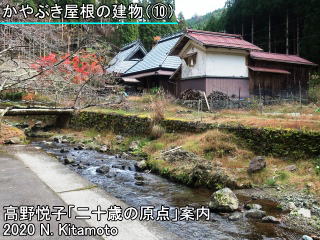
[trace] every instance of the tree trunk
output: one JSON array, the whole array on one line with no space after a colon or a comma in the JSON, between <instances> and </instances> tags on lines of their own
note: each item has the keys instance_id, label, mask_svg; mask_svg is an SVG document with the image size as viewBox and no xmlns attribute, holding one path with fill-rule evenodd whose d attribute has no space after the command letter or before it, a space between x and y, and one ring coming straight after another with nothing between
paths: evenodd
<instances>
[{"instance_id":1,"label":"tree trunk","mask_svg":"<svg viewBox=\"0 0 320 240\"><path fill-rule=\"evenodd\" d=\"M300 53L300 30L299 21L299 17L297 20L297 54L299 57Z\"/></svg>"},{"instance_id":2,"label":"tree trunk","mask_svg":"<svg viewBox=\"0 0 320 240\"><path fill-rule=\"evenodd\" d=\"M252 38L251 42L254 43L254 17L252 17L252 21L251 32Z\"/></svg>"},{"instance_id":3,"label":"tree trunk","mask_svg":"<svg viewBox=\"0 0 320 240\"><path fill-rule=\"evenodd\" d=\"M271 17L269 13L269 53L271 53Z\"/></svg>"},{"instance_id":4,"label":"tree trunk","mask_svg":"<svg viewBox=\"0 0 320 240\"><path fill-rule=\"evenodd\" d=\"M289 54L289 17L288 12L287 10L286 23L286 54Z\"/></svg>"}]
</instances>

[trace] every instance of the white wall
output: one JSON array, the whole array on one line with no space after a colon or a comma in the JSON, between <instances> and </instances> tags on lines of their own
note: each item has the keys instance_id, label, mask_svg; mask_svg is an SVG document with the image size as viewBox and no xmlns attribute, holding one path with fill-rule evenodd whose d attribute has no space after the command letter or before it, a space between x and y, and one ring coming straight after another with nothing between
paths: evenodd
<instances>
[{"instance_id":1,"label":"white wall","mask_svg":"<svg viewBox=\"0 0 320 240\"><path fill-rule=\"evenodd\" d=\"M209 51L207 52L206 63L206 75L208 76L227 77L248 77L248 68L246 65L246 55L240 55L239 53L235 53L231 51L230 51L226 53L220 52Z\"/></svg>"},{"instance_id":2,"label":"white wall","mask_svg":"<svg viewBox=\"0 0 320 240\"><path fill-rule=\"evenodd\" d=\"M195 66L189 67L183 59L182 62L182 79L186 78L195 77L205 76L216 77L248 77L248 72L247 61L246 61L248 54L246 51L240 50L235 50L223 48L212 48L206 49L202 47L198 46L191 41L190 41L181 52L180 56L184 56L191 53L197 52L197 58Z\"/></svg>"},{"instance_id":3,"label":"white wall","mask_svg":"<svg viewBox=\"0 0 320 240\"><path fill-rule=\"evenodd\" d=\"M183 59L182 61L182 78L196 77L200 76L204 76L206 73L206 53L197 47L191 46L187 48L183 55L186 55L192 53L197 52L197 56L196 63L193 67L189 67Z\"/></svg>"}]
</instances>

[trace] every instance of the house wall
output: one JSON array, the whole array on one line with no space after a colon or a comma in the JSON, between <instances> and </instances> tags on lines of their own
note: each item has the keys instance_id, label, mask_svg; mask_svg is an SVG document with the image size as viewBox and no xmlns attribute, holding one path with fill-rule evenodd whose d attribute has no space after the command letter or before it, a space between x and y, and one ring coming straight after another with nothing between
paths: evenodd
<instances>
[{"instance_id":1,"label":"house wall","mask_svg":"<svg viewBox=\"0 0 320 240\"><path fill-rule=\"evenodd\" d=\"M280 96L284 97L287 95L300 95L300 87L301 85L302 94L305 95L308 88L309 77L310 67L305 65L292 64L290 63L273 62L258 60L250 59L250 66L263 67L288 70L291 74L287 75L283 74L279 74L260 72L256 72L250 71L250 93L253 95L259 95L260 91L263 95L274 96Z\"/></svg>"},{"instance_id":2,"label":"house wall","mask_svg":"<svg viewBox=\"0 0 320 240\"><path fill-rule=\"evenodd\" d=\"M224 78L207 78L206 81L206 94L208 95L215 91L223 92L229 96L239 97L239 93L241 98L246 98L250 96L249 91L249 79Z\"/></svg>"},{"instance_id":3,"label":"house wall","mask_svg":"<svg viewBox=\"0 0 320 240\"><path fill-rule=\"evenodd\" d=\"M189 89L199 90L201 91L205 91L206 93L206 78L195 78L197 79L181 80L180 82L180 86L179 86L181 93Z\"/></svg>"},{"instance_id":4,"label":"house wall","mask_svg":"<svg viewBox=\"0 0 320 240\"><path fill-rule=\"evenodd\" d=\"M248 77L248 73L247 60L248 53L245 51L220 48L212 48L206 49L195 44L190 41L180 55L182 57L188 54L197 53L197 57L196 64L190 68L183 59L182 64L182 79L187 78L198 77L203 76L226 77Z\"/></svg>"},{"instance_id":5,"label":"house wall","mask_svg":"<svg viewBox=\"0 0 320 240\"><path fill-rule=\"evenodd\" d=\"M195 79L181 80L179 83L179 87L181 92L184 92L185 90L192 89L203 91L208 95L212 93L213 91L217 91L222 92L230 96L233 96L238 97L239 95L239 90L240 92L240 96L241 98L245 98L249 97L249 79L226 78L193 78Z\"/></svg>"},{"instance_id":6,"label":"house wall","mask_svg":"<svg viewBox=\"0 0 320 240\"><path fill-rule=\"evenodd\" d=\"M197 58L196 63L193 67L189 67L183 59L182 61L182 70L183 68L182 74L182 78L186 78L202 76L206 75L206 52L197 47L193 45L190 45L186 50L184 53L184 55L194 53L196 52L197 54Z\"/></svg>"},{"instance_id":7,"label":"house wall","mask_svg":"<svg viewBox=\"0 0 320 240\"><path fill-rule=\"evenodd\" d=\"M229 77L248 77L247 56L246 52L241 53L237 50L221 49L210 49L206 55L206 76Z\"/></svg>"}]
</instances>

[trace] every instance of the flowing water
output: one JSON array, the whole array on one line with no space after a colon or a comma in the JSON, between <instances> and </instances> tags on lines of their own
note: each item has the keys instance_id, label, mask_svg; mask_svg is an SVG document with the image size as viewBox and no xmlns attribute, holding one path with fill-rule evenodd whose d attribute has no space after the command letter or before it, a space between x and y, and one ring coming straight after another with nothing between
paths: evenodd
<instances>
[{"instance_id":1,"label":"flowing water","mask_svg":"<svg viewBox=\"0 0 320 240\"><path fill-rule=\"evenodd\" d=\"M66 157L70 157L76 160L74 166L69 165L68 167L93 183L100 186L113 196L120 199L129 205L138 208L141 206L154 206L157 208L164 206L173 208L190 206L195 207L207 206L212 191L198 188L194 189L170 182L165 179L150 173L138 173L144 177L144 185L140 186L136 185L135 175L137 174L134 166L136 162L132 160L125 160L104 154L91 150L74 150L73 146L69 145L54 143L50 145L40 142L34 142L33 145L40 147L49 153L54 155L59 158ZM202 220L198 221L178 222L159 222L163 227L179 236L182 239L195 240L204 239L225 240L229 239L254 240L280 239L289 240L296 240L301 239L302 234L287 230L285 226L265 223L258 220L251 220L244 218L236 222L232 222L228 220L227 216L222 216L211 212L211 221ZM260 204L267 213L273 216L280 217L282 213L276 210L276 203L263 200L251 201ZM110 167L110 171L107 175L103 175L96 173L96 169L102 165L106 165ZM238 196L242 203L247 202L252 200L242 196ZM62 148L67 150L67 153L59 153ZM80 169L76 164L79 164L85 168Z\"/></svg>"}]
</instances>

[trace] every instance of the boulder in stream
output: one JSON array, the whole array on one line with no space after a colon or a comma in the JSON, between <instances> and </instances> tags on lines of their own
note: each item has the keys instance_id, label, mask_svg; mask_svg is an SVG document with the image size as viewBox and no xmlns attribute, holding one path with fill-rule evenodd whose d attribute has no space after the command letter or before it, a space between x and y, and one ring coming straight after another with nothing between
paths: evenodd
<instances>
[{"instance_id":1,"label":"boulder in stream","mask_svg":"<svg viewBox=\"0 0 320 240\"><path fill-rule=\"evenodd\" d=\"M272 223L277 224L281 223L281 220L275 217L271 216L265 216L267 217L263 217L262 220L263 222L268 223Z\"/></svg>"},{"instance_id":2,"label":"boulder in stream","mask_svg":"<svg viewBox=\"0 0 320 240\"><path fill-rule=\"evenodd\" d=\"M140 161L135 164L135 167L137 171L141 172L145 170L146 168L147 170L147 165L146 161L142 160L144 161Z\"/></svg>"},{"instance_id":3,"label":"boulder in stream","mask_svg":"<svg viewBox=\"0 0 320 240\"><path fill-rule=\"evenodd\" d=\"M244 207L249 210L254 209L261 210L262 208L262 206L258 204L248 204Z\"/></svg>"},{"instance_id":4,"label":"boulder in stream","mask_svg":"<svg viewBox=\"0 0 320 240\"><path fill-rule=\"evenodd\" d=\"M261 210L256 209L252 209L248 211L245 214L246 217L248 218L257 219L261 219L266 216L266 212Z\"/></svg>"},{"instance_id":5,"label":"boulder in stream","mask_svg":"<svg viewBox=\"0 0 320 240\"><path fill-rule=\"evenodd\" d=\"M236 212L232 214L228 217L229 222L230 221L236 221L240 220L243 216L243 214L239 212Z\"/></svg>"},{"instance_id":6,"label":"boulder in stream","mask_svg":"<svg viewBox=\"0 0 320 240\"><path fill-rule=\"evenodd\" d=\"M239 201L237 197L233 192L232 190L228 188L224 188L212 194L209 204L210 209L214 210L215 211L228 212L232 212L238 209L239 207Z\"/></svg>"},{"instance_id":7,"label":"boulder in stream","mask_svg":"<svg viewBox=\"0 0 320 240\"><path fill-rule=\"evenodd\" d=\"M102 165L104 166L100 166L100 167L96 169L96 172L100 174L105 174L109 173L110 169L110 167L106 165Z\"/></svg>"},{"instance_id":8,"label":"boulder in stream","mask_svg":"<svg viewBox=\"0 0 320 240\"><path fill-rule=\"evenodd\" d=\"M74 159L69 157L65 157L64 160L63 159L65 165L68 165L76 163L75 162L75 160Z\"/></svg>"},{"instance_id":9,"label":"boulder in stream","mask_svg":"<svg viewBox=\"0 0 320 240\"><path fill-rule=\"evenodd\" d=\"M21 144L21 142L22 142L20 138L16 137L11 138L6 140L4 140L4 144L9 145L17 144Z\"/></svg>"}]
</instances>

